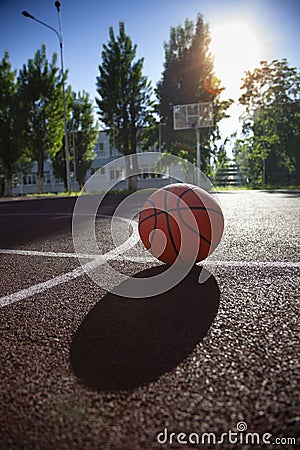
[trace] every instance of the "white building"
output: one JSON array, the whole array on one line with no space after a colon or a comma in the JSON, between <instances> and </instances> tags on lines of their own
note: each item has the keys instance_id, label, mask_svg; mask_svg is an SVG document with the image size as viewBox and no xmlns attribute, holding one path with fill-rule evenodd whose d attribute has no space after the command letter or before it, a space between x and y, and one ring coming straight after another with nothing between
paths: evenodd
<instances>
[{"instance_id":1,"label":"white building","mask_svg":"<svg viewBox=\"0 0 300 450\"><path fill-rule=\"evenodd\" d=\"M115 165L109 164L109 171L105 166L113 161L118 159L122 155L110 142L108 133L104 131L100 131L95 147L95 151L96 155L86 175L86 181L92 175L99 170L99 175L108 181L112 181L121 177L125 176L125 168L119 166L118 161ZM20 195L33 194L37 193L37 162L34 162L28 172L16 174L16 177L13 188L13 195ZM64 184L62 180L55 177L51 160L47 159L44 163L44 193L59 193L64 191ZM140 168L142 173L138 178L138 187L147 187L148 183L147 180L151 179L151 183L155 182L158 186L163 183L161 177L157 177L157 181L153 179L154 175L151 172L151 167L146 164ZM79 191L79 184L71 178L71 191ZM126 189L127 182L124 180L124 185L117 187ZM162 177L166 179L163 184L167 184L168 177ZM71 176L73 173L73 168L71 165ZM137 152L143 152L138 147ZM155 147L150 151L156 151Z\"/></svg>"},{"instance_id":2,"label":"white building","mask_svg":"<svg viewBox=\"0 0 300 450\"><path fill-rule=\"evenodd\" d=\"M23 172L16 174L14 179L12 191L13 195L24 195L37 193L37 173L38 165L36 160L32 165L29 171ZM64 182L61 180L56 178L53 171L53 167L50 159L46 159L44 163L44 193L58 193L64 191Z\"/></svg>"}]
</instances>

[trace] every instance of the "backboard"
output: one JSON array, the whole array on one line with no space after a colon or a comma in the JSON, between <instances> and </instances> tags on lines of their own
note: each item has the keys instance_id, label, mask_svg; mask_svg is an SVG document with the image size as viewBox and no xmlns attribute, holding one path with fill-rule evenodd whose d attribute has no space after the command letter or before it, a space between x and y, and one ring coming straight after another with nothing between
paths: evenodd
<instances>
[{"instance_id":1,"label":"backboard","mask_svg":"<svg viewBox=\"0 0 300 450\"><path fill-rule=\"evenodd\" d=\"M173 106L174 130L181 130L195 128L213 127L213 104L210 102L203 102L201 103L178 105Z\"/></svg>"}]
</instances>

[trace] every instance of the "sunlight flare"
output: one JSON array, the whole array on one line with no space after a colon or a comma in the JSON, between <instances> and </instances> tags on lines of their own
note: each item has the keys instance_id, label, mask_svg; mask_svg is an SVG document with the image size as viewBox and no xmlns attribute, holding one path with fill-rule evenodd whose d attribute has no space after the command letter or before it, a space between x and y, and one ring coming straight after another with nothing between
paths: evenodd
<instances>
[{"instance_id":1,"label":"sunlight flare","mask_svg":"<svg viewBox=\"0 0 300 450\"><path fill-rule=\"evenodd\" d=\"M211 51L214 59L215 71L216 75L221 78L223 84L226 88L226 96L230 95L235 97L239 95L239 90L241 83L241 79L246 70L251 70L258 65L261 58L261 47L259 37L254 28L242 21L235 21L221 24L212 28L211 33L212 40L211 43Z\"/></svg>"}]
</instances>

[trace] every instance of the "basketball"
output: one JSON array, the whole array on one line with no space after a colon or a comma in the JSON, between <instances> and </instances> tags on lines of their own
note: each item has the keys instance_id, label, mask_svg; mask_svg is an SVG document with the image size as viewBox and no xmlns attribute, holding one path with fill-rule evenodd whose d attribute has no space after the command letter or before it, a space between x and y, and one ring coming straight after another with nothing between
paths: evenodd
<instances>
[{"instance_id":1,"label":"basketball","mask_svg":"<svg viewBox=\"0 0 300 450\"><path fill-rule=\"evenodd\" d=\"M140 213L138 226L140 237L145 247L158 259L167 264L193 264L207 258L217 247L222 237L224 226L224 220L221 208L212 195L197 186L184 183L174 183L159 189L150 195L144 204Z\"/></svg>"}]
</instances>

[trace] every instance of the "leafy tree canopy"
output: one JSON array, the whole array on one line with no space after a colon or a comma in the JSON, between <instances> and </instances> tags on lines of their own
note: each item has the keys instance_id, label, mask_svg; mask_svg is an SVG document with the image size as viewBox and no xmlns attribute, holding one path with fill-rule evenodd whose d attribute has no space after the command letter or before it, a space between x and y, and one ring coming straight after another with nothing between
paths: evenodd
<instances>
[{"instance_id":1,"label":"leafy tree canopy","mask_svg":"<svg viewBox=\"0 0 300 450\"><path fill-rule=\"evenodd\" d=\"M252 71L246 71L241 88L244 91L239 100L241 104L245 106L245 113L242 118L243 122L244 142L239 143L239 152L245 153L242 157L244 163L248 161L249 166L247 170L255 183L263 182L276 183L299 182L300 172L300 74L297 68L289 67L287 59L270 61L262 61L259 67ZM250 167L256 167L255 173L251 173Z\"/></svg>"},{"instance_id":2,"label":"leafy tree canopy","mask_svg":"<svg viewBox=\"0 0 300 450\"><path fill-rule=\"evenodd\" d=\"M17 84L16 79L16 71L13 71L9 58L9 53L6 51L0 63L0 164L1 164L4 177L4 195L8 196L12 194L12 174L14 165L18 158L21 151L21 147L18 137L18 111L16 99Z\"/></svg>"},{"instance_id":3,"label":"leafy tree canopy","mask_svg":"<svg viewBox=\"0 0 300 450\"><path fill-rule=\"evenodd\" d=\"M103 46L102 57L102 63L99 67L99 75L96 80L96 85L99 96L96 100L99 110L99 114L102 121L108 128L108 132L111 136L111 140L118 150L125 155L134 155L136 153L138 142L142 137L142 132L144 127L149 127L153 117L153 104L151 100L152 90L151 86L147 79L143 74L143 58L136 59L136 54L137 46L133 44L129 36L126 34L124 22L119 22L119 33L117 38L112 27L109 30L109 42ZM131 164L128 157L126 160L126 168L127 176L129 176L132 169L137 170L137 159L133 156ZM129 177L129 189L136 190L136 177Z\"/></svg>"},{"instance_id":4,"label":"leafy tree canopy","mask_svg":"<svg viewBox=\"0 0 300 450\"><path fill-rule=\"evenodd\" d=\"M86 173L90 166L95 156L94 148L98 135L98 130L94 123L93 106L88 94L84 91L78 93L72 92L70 86L67 92L69 111L68 127L69 133L69 144L70 155L69 155L71 170L73 173L73 178L77 180L81 188L84 184ZM65 158L64 139L61 144L61 149L52 160L55 174L59 178L63 179L66 187Z\"/></svg>"},{"instance_id":5,"label":"leafy tree canopy","mask_svg":"<svg viewBox=\"0 0 300 450\"><path fill-rule=\"evenodd\" d=\"M213 102L214 108L214 127L210 129L201 129L201 136L202 148L206 147L202 153L202 167L205 167L207 159L210 154L210 148L209 139L219 137L217 123L226 116L225 112L233 100L220 101L220 95L224 88L214 72L213 59L209 48L210 40L209 25L205 23L202 15L198 14L196 21L186 20L183 26L171 27L169 42L165 42L165 62L161 81L157 84L157 92L160 104L159 113L161 120L165 125L163 129L163 140L165 149L175 153L183 151L187 152L191 161L195 158L195 139L193 130L183 131L173 131L173 105L204 102Z\"/></svg>"},{"instance_id":6,"label":"leafy tree canopy","mask_svg":"<svg viewBox=\"0 0 300 450\"><path fill-rule=\"evenodd\" d=\"M99 66L99 75L96 81L96 85L99 96L96 100L99 110L99 114L102 122L108 127L108 131L114 139L117 149L126 155L135 153L137 144L138 136L142 129L151 120L152 110L152 104L151 100L152 90L150 84L147 79L143 74L143 58L136 60L136 56L137 46L133 44L130 38L126 33L124 22L119 22L119 33L117 38L112 27L109 30L109 42L103 46L102 57L102 62Z\"/></svg>"},{"instance_id":7,"label":"leafy tree canopy","mask_svg":"<svg viewBox=\"0 0 300 450\"><path fill-rule=\"evenodd\" d=\"M39 192L43 192L43 167L45 158L54 155L59 150L63 134L63 109L61 90L62 88L60 72L57 66L57 56L54 52L50 64L47 59L46 54L46 48L43 44L41 49L37 50L33 58L28 60L28 63L20 70L18 79L19 85L19 99L23 122L23 134L24 146L32 161L38 160L38 188Z\"/></svg>"}]
</instances>

